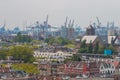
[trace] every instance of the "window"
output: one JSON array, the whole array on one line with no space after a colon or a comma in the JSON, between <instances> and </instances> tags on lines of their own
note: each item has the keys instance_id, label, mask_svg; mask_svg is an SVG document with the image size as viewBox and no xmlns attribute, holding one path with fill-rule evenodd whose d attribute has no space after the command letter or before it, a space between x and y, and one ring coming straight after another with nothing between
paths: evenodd
<instances>
[{"instance_id":1,"label":"window","mask_svg":"<svg viewBox=\"0 0 120 80\"><path fill-rule=\"evenodd\" d=\"M114 66L111 67L114 69Z\"/></svg>"},{"instance_id":2,"label":"window","mask_svg":"<svg viewBox=\"0 0 120 80\"><path fill-rule=\"evenodd\" d=\"M100 68L103 69L103 66Z\"/></svg>"},{"instance_id":3,"label":"window","mask_svg":"<svg viewBox=\"0 0 120 80\"><path fill-rule=\"evenodd\" d=\"M112 71L111 72L112 74Z\"/></svg>"}]
</instances>

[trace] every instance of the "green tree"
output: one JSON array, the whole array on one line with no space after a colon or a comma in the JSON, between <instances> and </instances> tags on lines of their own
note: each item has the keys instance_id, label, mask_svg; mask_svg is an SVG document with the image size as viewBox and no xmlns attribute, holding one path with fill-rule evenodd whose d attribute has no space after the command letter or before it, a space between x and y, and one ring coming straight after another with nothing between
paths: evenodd
<instances>
[{"instance_id":1,"label":"green tree","mask_svg":"<svg viewBox=\"0 0 120 80\"><path fill-rule=\"evenodd\" d=\"M66 45L65 46L65 47L70 48L75 48L75 45L73 44L68 44Z\"/></svg>"},{"instance_id":2,"label":"green tree","mask_svg":"<svg viewBox=\"0 0 120 80\"><path fill-rule=\"evenodd\" d=\"M99 54L103 54L105 49L107 48L104 46L99 46L98 52Z\"/></svg>"},{"instance_id":3,"label":"green tree","mask_svg":"<svg viewBox=\"0 0 120 80\"><path fill-rule=\"evenodd\" d=\"M33 53L34 53L31 47L30 49L28 46L16 46L12 47L9 51L10 55L13 56L14 59L18 60L22 60L26 63L29 62L30 63L34 61L35 59L34 60Z\"/></svg>"},{"instance_id":4,"label":"green tree","mask_svg":"<svg viewBox=\"0 0 120 80\"><path fill-rule=\"evenodd\" d=\"M94 54L97 54L99 49L99 42L97 41L94 48Z\"/></svg>"},{"instance_id":5,"label":"green tree","mask_svg":"<svg viewBox=\"0 0 120 80\"><path fill-rule=\"evenodd\" d=\"M76 55L73 55L71 59L73 60L71 61L81 61L81 60L80 56Z\"/></svg>"},{"instance_id":6,"label":"green tree","mask_svg":"<svg viewBox=\"0 0 120 80\"><path fill-rule=\"evenodd\" d=\"M50 45L56 44L59 45L63 45L63 46L67 44L70 44L72 42L67 39L62 37L50 37L52 38L48 38L44 41Z\"/></svg>"},{"instance_id":7,"label":"green tree","mask_svg":"<svg viewBox=\"0 0 120 80\"><path fill-rule=\"evenodd\" d=\"M32 44L41 44L41 41L37 40L32 40L32 42L31 40Z\"/></svg>"},{"instance_id":8,"label":"green tree","mask_svg":"<svg viewBox=\"0 0 120 80\"><path fill-rule=\"evenodd\" d=\"M92 41L91 40L88 46L87 52L90 53L94 52L93 51Z\"/></svg>"},{"instance_id":9,"label":"green tree","mask_svg":"<svg viewBox=\"0 0 120 80\"><path fill-rule=\"evenodd\" d=\"M6 60L7 59L8 51L6 50L0 50L0 60Z\"/></svg>"},{"instance_id":10,"label":"green tree","mask_svg":"<svg viewBox=\"0 0 120 80\"><path fill-rule=\"evenodd\" d=\"M72 60L71 58L65 58L64 60L64 64L65 63L69 61L73 61Z\"/></svg>"},{"instance_id":11,"label":"green tree","mask_svg":"<svg viewBox=\"0 0 120 80\"><path fill-rule=\"evenodd\" d=\"M15 42L21 42L21 36L22 36L20 32L18 32L16 37L15 38Z\"/></svg>"},{"instance_id":12,"label":"green tree","mask_svg":"<svg viewBox=\"0 0 120 80\"><path fill-rule=\"evenodd\" d=\"M16 70L20 70L24 71L29 74L30 73L37 74L41 73L40 72L37 67L37 65L26 63L20 63L18 64L14 64L13 63L12 68Z\"/></svg>"},{"instance_id":13,"label":"green tree","mask_svg":"<svg viewBox=\"0 0 120 80\"><path fill-rule=\"evenodd\" d=\"M80 56L79 56L75 54L70 58L66 58L64 61L64 63L68 62L69 61L81 61L81 60Z\"/></svg>"},{"instance_id":14,"label":"green tree","mask_svg":"<svg viewBox=\"0 0 120 80\"><path fill-rule=\"evenodd\" d=\"M79 50L78 49L78 53L86 53L87 52L86 41L87 40L83 40L81 43L81 46Z\"/></svg>"},{"instance_id":15,"label":"green tree","mask_svg":"<svg viewBox=\"0 0 120 80\"><path fill-rule=\"evenodd\" d=\"M87 52L87 48L80 48L78 51L78 53L86 53Z\"/></svg>"},{"instance_id":16,"label":"green tree","mask_svg":"<svg viewBox=\"0 0 120 80\"><path fill-rule=\"evenodd\" d=\"M81 43L81 48L86 48L86 40L83 40Z\"/></svg>"},{"instance_id":17,"label":"green tree","mask_svg":"<svg viewBox=\"0 0 120 80\"><path fill-rule=\"evenodd\" d=\"M107 49L112 50L113 55L114 54L117 54L118 52L117 53L117 48L113 47L115 46L110 45Z\"/></svg>"},{"instance_id":18,"label":"green tree","mask_svg":"<svg viewBox=\"0 0 120 80\"><path fill-rule=\"evenodd\" d=\"M22 35L19 31L17 35L14 39L14 41L17 42L22 43L27 42L31 42L32 40L32 38L31 37L27 35Z\"/></svg>"},{"instance_id":19,"label":"green tree","mask_svg":"<svg viewBox=\"0 0 120 80\"><path fill-rule=\"evenodd\" d=\"M45 42L49 44L50 45L52 45L54 43L55 39L56 38L53 37L45 39Z\"/></svg>"}]
</instances>

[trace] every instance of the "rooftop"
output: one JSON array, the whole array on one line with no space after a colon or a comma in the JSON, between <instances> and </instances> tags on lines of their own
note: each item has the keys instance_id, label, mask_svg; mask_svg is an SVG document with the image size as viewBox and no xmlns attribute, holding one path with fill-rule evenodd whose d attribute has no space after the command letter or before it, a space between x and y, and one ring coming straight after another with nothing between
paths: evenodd
<instances>
[{"instance_id":1,"label":"rooftop","mask_svg":"<svg viewBox=\"0 0 120 80\"><path fill-rule=\"evenodd\" d=\"M93 43L97 37L97 35L93 36L94 35L90 36L83 36L82 40L81 41L87 40L86 41L86 43L89 44L90 42Z\"/></svg>"}]
</instances>

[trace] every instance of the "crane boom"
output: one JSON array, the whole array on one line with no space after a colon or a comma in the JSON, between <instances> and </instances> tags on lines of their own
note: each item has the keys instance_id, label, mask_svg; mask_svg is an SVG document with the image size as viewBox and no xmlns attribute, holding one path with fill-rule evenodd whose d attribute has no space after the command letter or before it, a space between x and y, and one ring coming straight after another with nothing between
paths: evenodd
<instances>
[{"instance_id":1,"label":"crane boom","mask_svg":"<svg viewBox=\"0 0 120 80\"><path fill-rule=\"evenodd\" d=\"M97 28L98 26L99 28L101 24L98 17L96 17L98 24Z\"/></svg>"}]
</instances>

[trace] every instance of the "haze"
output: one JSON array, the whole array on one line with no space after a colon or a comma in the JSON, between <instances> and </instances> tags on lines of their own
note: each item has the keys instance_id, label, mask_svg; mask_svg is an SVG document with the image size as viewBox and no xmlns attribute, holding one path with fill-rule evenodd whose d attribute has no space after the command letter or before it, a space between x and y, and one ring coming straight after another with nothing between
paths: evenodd
<instances>
[{"instance_id":1,"label":"haze","mask_svg":"<svg viewBox=\"0 0 120 80\"><path fill-rule=\"evenodd\" d=\"M34 21L39 21L42 23L45 19L47 14L48 16L49 14L49 24L51 24L53 26L60 26L65 23L64 22L67 15L70 18L68 19L73 19L75 20L75 24L82 26L80 27L85 27L89 25L91 21L92 22L97 22L96 20L96 16L99 17L100 20L103 25L107 25L105 24L109 21L113 21L117 24L116 25L120 26L120 10L119 12L120 4L120 0L0 0L0 26L2 26L5 20L6 24L6 28L10 28L10 29L15 27L18 26L23 29L26 23L29 25L30 24L36 22Z\"/></svg>"}]
</instances>

